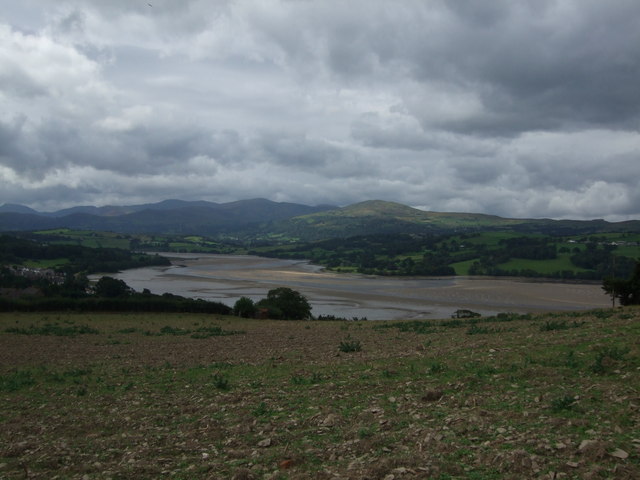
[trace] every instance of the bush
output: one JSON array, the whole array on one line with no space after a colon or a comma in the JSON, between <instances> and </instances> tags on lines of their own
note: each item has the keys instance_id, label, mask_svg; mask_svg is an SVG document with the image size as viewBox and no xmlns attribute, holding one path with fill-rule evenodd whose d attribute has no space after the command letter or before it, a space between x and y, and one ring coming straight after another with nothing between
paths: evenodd
<instances>
[{"instance_id":1,"label":"bush","mask_svg":"<svg viewBox=\"0 0 640 480\"><path fill-rule=\"evenodd\" d=\"M557 412L573 410L575 406L576 401L574 397L569 395L564 395L564 396L556 398L551 401L551 411Z\"/></svg>"},{"instance_id":2,"label":"bush","mask_svg":"<svg viewBox=\"0 0 640 480\"><path fill-rule=\"evenodd\" d=\"M360 341L358 340L348 338L340 342L339 349L342 352L348 353L353 352L357 352L363 350Z\"/></svg>"},{"instance_id":3,"label":"bush","mask_svg":"<svg viewBox=\"0 0 640 480\"><path fill-rule=\"evenodd\" d=\"M220 390L224 390L225 391L230 389L231 385L229 379L225 376L218 374L214 374L213 377L213 383L216 388Z\"/></svg>"},{"instance_id":4,"label":"bush","mask_svg":"<svg viewBox=\"0 0 640 480\"><path fill-rule=\"evenodd\" d=\"M577 328L583 325L586 322L579 322L573 321L572 323L568 323L565 321L558 321L550 320L552 321L547 321L539 327L541 332L557 330L563 330L573 328Z\"/></svg>"}]
</instances>

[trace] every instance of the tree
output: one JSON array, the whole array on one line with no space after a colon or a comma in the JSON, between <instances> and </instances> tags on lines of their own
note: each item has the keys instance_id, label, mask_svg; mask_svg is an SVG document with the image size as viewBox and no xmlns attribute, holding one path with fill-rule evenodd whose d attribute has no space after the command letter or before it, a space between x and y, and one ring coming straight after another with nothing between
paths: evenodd
<instances>
[{"instance_id":1,"label":"tree","mask_svg":"<svg viewBox=\"0 0 640 480\"><path fill-rule=\"evenodd\" d=\"M107 276L102 276L95 286L95 292L97 296L110 298L117 297L127 296L131 294L132 290L124 281Z\"/></svg>"},{"instance_id":2,"label":"tree","mask_svg":"<svg viewBox=\"0 0 640 480\"><path fill-rule=\"evenodd\" d=\"M249 318L254 316L256 311L256 306L253 300L247 297L243 296L235 302L233 310L234 315L239 316L245 318Z\"/></svg>"},{"instance_id":3,"label":"tree","mask_svg":"<svg viewBox=\"0 0 640 480\"><path fill-rule=\"evenodd\" d=\"M602 287L607 294L611 295L613 302L616 297L619 301L620 305L635 305L640 304L640 262L636 262L634 271L630 278L626 280L623 279L610 277L605 279Z\"/></svg>"},{"instance_id":4,"label":"tree","mask_svg":"<svg viewBox=\"0 0 640 480\"><path fill-rule=\"evenodd\" d=\"M280 287L269 291L266 298L257 303L255 307L262 308L268 308L270 318L290 320L298 320L309 319L311 316L311 307L307 300L303 295L296 291L286 287Z\"/></svg>"}]
</instances>

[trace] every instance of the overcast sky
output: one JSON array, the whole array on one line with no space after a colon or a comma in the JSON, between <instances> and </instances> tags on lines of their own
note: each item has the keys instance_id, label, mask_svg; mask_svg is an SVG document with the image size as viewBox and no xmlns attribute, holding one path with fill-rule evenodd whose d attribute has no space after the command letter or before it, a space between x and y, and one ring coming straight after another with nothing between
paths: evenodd
<instances>
[{"instance_id":1,"label":"overcast sky","mask_svg":"<svg viewBox=\"0 0 640 480\"><path fill-rule=\"evenodd\" d=\"M489 213L509 217L640 219L640 0L237 0L0 0L0 203L21 203L43 211L76 205L121 205L159 201L168 198L222 202L259 197L308 204L346 205L372 198L395 201L427 210Z\"/></svg>"}]
</instances>

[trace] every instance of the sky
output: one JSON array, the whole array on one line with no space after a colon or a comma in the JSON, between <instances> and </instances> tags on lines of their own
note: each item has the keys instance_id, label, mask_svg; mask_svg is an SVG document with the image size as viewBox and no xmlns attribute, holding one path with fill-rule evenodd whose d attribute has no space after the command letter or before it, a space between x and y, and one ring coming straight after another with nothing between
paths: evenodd
<instances>
[{"instance_id":1,"label":"sky","mask_svg":"<svg viewBox=\"0 0 640 480\"><path fill-rule=\"evenodd\" d=\"M640 219L640 2L633 0L113 0L0 0L0 203L19 203L46 212L77 205L127 205L175 199L221 202L259 198L310 205L327 204L342 206L370 199L393 201L431 211L488 213L513 218Z\"/></svg>"}]
</instances>

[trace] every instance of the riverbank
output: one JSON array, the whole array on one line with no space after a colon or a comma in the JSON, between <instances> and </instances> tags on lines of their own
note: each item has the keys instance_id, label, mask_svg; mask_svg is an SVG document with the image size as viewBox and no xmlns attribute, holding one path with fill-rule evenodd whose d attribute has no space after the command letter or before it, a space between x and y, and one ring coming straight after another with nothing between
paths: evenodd
<instances>
[{"instance_id":1,"label":"riverbank","mask_svg":"<svg viewBox=\"0 0 640 480\"><path fill-rule=\"evenodd\" d=\"M597 284L562 283L516 278L456 277L432 278L381 277L330 272L302 260L285 260L251 256L192 254L164 254L172 259L172 266L167 268L147 268L124 271L116 276L138 291L147 288L154 293L168 292L185 296L223 302L231 306L243 295L256 300L264 297L270 289L285 286L298 290L306 296L312 305L314 315L333 315L347 318L364 317L372 320L421 318L430 319L449 317L456 309L469 309L487 316L502 312L522 313L577 310L609 307L611 301Z\"/></svg>"}]
</instances>

